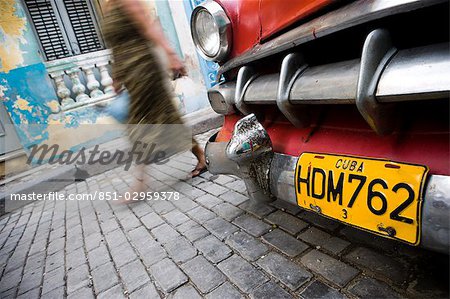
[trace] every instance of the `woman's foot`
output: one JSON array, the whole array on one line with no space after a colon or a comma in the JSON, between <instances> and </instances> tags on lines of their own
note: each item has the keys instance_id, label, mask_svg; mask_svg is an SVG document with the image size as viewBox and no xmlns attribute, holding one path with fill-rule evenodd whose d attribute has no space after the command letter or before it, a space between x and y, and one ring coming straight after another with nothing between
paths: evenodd
<instances>
[{"instance_id":1,"label":"woman's foot","mask_svg":"<svg viewBox=\"0 0 450 299\"><path fill-rule=\"evenodd\" d=\"M198 162L195 168L191 171L190 176L192 178L196 177L205 172L206 171L207 171L206 163L204 162Z\"/></svg>"}]
</instances>

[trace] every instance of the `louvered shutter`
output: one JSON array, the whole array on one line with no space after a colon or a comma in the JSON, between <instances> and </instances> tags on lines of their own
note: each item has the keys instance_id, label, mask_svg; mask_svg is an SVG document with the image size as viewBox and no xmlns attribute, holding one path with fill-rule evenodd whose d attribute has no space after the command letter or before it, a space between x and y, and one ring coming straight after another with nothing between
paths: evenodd
<instances>
[{"instance_id":1,"label":"louvered shutter","mask_svg":"<svg viewBox=\"0 0 450 299\"><path fill-rule=\"evenodd\" d=\"M64 39L63 34L57 20L55 12L51 4L50 0L24 0L32 20L43 50L47 60L53 60L62 58L72 55Z\"/></svg>"},{"instance_id":2,"label":"louvered shutter","mask_svg":"<svg viewBox=\"0 0 450 299\"><path fill-rule=\"evenodd\" d=\"M91 14L86 0L64 0L64 5L66 9L77 43L81 54L100 50L104 48L98 36L96 29L95 22Z\"/></svg>"}]
</instances>

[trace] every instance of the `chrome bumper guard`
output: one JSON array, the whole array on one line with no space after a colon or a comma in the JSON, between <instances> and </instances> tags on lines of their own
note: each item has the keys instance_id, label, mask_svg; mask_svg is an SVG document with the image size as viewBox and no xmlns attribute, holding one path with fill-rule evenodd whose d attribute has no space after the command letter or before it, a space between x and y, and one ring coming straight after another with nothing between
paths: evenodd
<instances>
[{"instance_id":1,"label":"chrome bumper guard","mask_svg":"<svg viewBox=\"0 0 450 299\"><path fill-rule=\"evenodd\" d=\"M212 136L207 143L205 151L209 171L214 174L230 174L238 176L244 180L251 200L259 202L268 202L277 198L297 205L294 180L297 157L275 153L274 154L269 136L253 114L251 114L237 122L231 140L227 142L215 142L216 135ZM448 254L450 247L450 176L431 175L428 180L424 196L424 201L422 213L422 229L420 246Z\"/></svg>"},{"instance_id":2,"label":"chrome bumper guard","mask_svg":"<svg viewBox=\"0 0 450 299\"><path fill-rule=\"evenodd\" d=\"M229 82L218 85L208 91L208 96L212 107L218 113L226 115L233 113L236 109L246 115L252 112L248 105L273 104L297 127L304 127L309 125L307 114L308 105L317 104L354 104L371 127L380 135L387 135L393 130L394 106L396 102L447 98L450 91L450 59L448 43L431 45L423 47L397 51L391 40L389 32L383 29L376 29L368 35L364 44L361 59L357 59L318 66L308 66L300 53L291 53L284 58L279 73L259 76L250 66L243 66L239 70L236 82Z\"/></svg>"}]
</instances>

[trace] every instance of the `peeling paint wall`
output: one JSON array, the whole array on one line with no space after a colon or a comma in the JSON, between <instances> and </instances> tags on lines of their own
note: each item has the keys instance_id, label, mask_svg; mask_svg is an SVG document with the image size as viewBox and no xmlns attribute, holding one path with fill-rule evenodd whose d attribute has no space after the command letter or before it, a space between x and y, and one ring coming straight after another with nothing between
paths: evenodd
<instances>
[{"instance_id":1,"label":"peeling paint wall","mask_svg":"<svg viewBox=\"0 0 450 299\"><path fill-rule=\"evenodd\" d=\"M20 0L0 0L0 104L4 105L12 121L22 146L26 149L35 144L40 144L44 142L50 144L59 144L65 148L70 148L97 138L106 132L99 130L76 130L84 124L93 124L112 123L113 119L92 106L83 108L66 113L52 114L52 111L59 111L59 102L48 73L39 52L39 45ZM8 120L1 119L2 123L8 125Z\"/></svg>"},{"instance_id":2,"label":"peeling paint wall","mask_svg":"<svg viewBox=\"0 0 450 299\"><path fill-rule=\"evenodd\" d=\"M32 30L30 23L27 21L25 12L20 2L16 0L0 0L0 72L4 72L6 73L13 69L41 62L38 50L38 44Z\"/></svg>"}]
</instances>

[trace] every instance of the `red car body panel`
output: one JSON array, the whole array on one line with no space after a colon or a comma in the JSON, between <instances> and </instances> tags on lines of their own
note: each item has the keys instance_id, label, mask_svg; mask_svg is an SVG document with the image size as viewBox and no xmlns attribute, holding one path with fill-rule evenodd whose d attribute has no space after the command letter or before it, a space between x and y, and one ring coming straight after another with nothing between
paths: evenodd
<instances>
[{"instance_id":1,"label":"red car body panel","mask_svg":"<svg viewBox=\"0 0 450 299\"><path fill-rule=\"evenodd\" d=\"M223 7L231 21L233 30L233 37L232 48L228 58L235 57L251 49L256 45L273 34L285 28L300 19L308 16L332 2L331 0L289 0L285 1L275 0L251 0L247 1L231 0L218 0L217 2Z\"/></svg>"},{"instance_id":2,"label":"red car body panel","mask_svg":"<svg viewBox=\"0 0 450 299\"><path fill-rule=\"evenodd\" d=\"M310 15L334 1L328 0L302 0L292 1L294 0L280 2L280 0L261 0L260 9L260 15L262 31L261 39L265 39L291 25L297 21Z\"/></svg>"},{"instance_id":3,"label":"red car body panel","mask_svg":"<svg viewBox=\"0 0 450 299\"><path fill-rule=\"evenodd\" d=\"M262 124L271 138L273 144L274 152L295 156L299 156L302 152L313 152L352 155L366 157L389 159L393 161L425 165L430 168L430 174L450 175L450 164L448 160L443 162L443 157L450 157L450 139L448 123L444 121L438 123L425 120L413 123L413 127L402 133L397 132L389 136L381 137L376 134L359 115L356 110L352 116L347 109L344 117L339 113L329 113L328 117L323 120L320 125L316 124L308 128L298 129L281 116L277 119L273 120L266 119ZM229 141L235 124L241 117L237 115L228 115L218 136L216 141ZM334 110L340 109L337 106Z\"/></svg>"}]
</instances>

